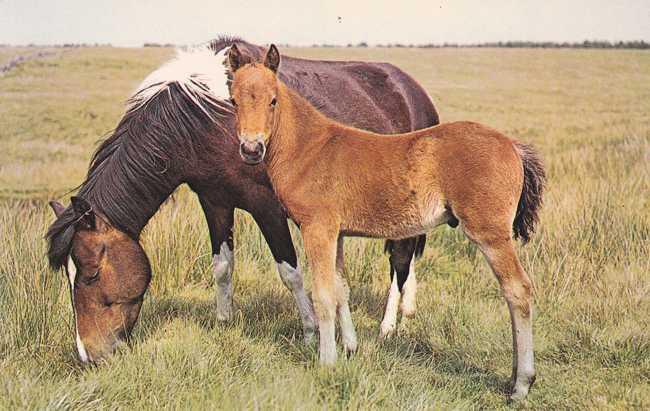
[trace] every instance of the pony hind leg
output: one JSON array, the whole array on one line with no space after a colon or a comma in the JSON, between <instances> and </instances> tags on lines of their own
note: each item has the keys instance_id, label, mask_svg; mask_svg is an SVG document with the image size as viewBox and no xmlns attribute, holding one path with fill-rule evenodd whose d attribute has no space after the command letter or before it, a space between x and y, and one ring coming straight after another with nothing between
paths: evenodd
<instances>
[{"instance_id":1,"label":"pony hind leg","mask_svg":"<svg viewBox=\"0 0 650 411\"><path fill-rule=\"evenodd\" d=\"M414 268L415 262L415 258L422 254L426 239L424 235L416 237L410 238L398 241L388 240L385 248L390 254L391 283L384 316L380 328L380 338L387 338L396 331L398 307L402 314L402 325L406 322L406 319L414 316L416 309L416 301L417 281Z\"/></svg>"},{"instance_id":2,"label":"pony hind leg","mask_svg":"<svg viewBox=\"0 0 650 411\"><path fill-rule=\"evenodd\" d=\"M341 332L341 339L347 356L353 355L357 348L357 337L355 328L352 319L349 304L349 288L347 282L344 277L344 238L340 235L337 242L336 269L336 277L337 311Z\"/></svg>"},{"instance_id":3,"label":"pony hind leg","mask_svg":"<svg viewBox=\"0 0 650 411\"><path fill-rule=\"evenodd\" d=\"M511 380L512 384L511 399L516 400L526 397L535 379L532 321L533 311L532 283L522 267L515 250L514 242L508 232L507 237L504 232L502 236L490 236L486 239L475 240L491 267L499 283L510 312L513 341L513 364Z\"/></svg>"}]
</instances>

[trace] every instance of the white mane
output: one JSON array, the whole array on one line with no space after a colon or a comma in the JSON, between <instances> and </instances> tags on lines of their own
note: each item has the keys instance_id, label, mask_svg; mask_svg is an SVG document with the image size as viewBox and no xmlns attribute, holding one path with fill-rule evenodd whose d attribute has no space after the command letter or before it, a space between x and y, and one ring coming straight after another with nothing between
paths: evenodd
<instances>
[{"instance_id":1,"label":"white mane","mask_svg":"<svg viewBox=\"0 0 650 411\"><path fill-rule=\"evenodd\" d=\"M127 103L127 111L135 110L143 106L162 91L168 91L171 84L176 83L188 97L210 117L211 117L204 104L214 105L218 102L222 103L218 105L223 108L223 102L229 98L226 58L229 47L224 48L215 54L208 43L197 47L176 50L176 56L148 75L138 87Z\"/></svg>"}]
</instances>

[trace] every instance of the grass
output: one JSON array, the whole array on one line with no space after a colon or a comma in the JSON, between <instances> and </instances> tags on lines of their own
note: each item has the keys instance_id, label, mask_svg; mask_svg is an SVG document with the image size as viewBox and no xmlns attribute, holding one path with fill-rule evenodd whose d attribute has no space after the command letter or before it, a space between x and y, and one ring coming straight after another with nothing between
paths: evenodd
<instances>
[{"instance_id":1,"label":"grass","mask_svg":"<svg viewBox=\"0 0 650 411\"><path fill-rule=\"evenodd\" d=\"M360 352L349 361L342 360L332 369L318 369L314 349L303 345L297 311L288 292L281 285L266 245L251 219L243 213L236 215L236 318L229 326L215 322L208 235L196 198L186 188L165 204L146 229L142 239L155 271L131 348L121 351L102 366L80 366L75 357L71 309L65 275L47 270L43 233L54 217L45 202L80 183L96 141L114 126L124 110L122 103L141 79L172 54L169 49L74 49L24 63L0 78L0 381L0 409L229 408L299 409L422 408L650 409L650 207L650 53L637 51L489 49L288 49L288 54L314 58L384 60L402 67L425 86L435 101L444 121L467 119L481 121L537 146L546 159L549 181L539 233L519 253L534 282L536 299L535 334L538 379L527 401L512 406L505 401L512 352L508 313L490 269L472 246L456 231L442 227L431 235L419 265L418 316L394 339L380 344L376 338L388 286L387 264L380 241L353 240L346 243L352 310L360 338ZM0 59L10 60L12 48L1 48Z\"/></svg>"}]
</instances>

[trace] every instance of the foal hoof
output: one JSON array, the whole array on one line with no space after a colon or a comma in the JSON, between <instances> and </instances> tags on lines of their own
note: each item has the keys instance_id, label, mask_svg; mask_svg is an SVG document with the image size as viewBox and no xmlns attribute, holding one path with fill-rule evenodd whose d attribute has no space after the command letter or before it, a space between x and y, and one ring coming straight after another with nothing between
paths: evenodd
<instances>
[{"instance_id":1,"label":"foal hoof","mask_svg":"<svg viewBox=\"0 0 650 411\"><path fill-rule=\"evenodd\" d=\"M519 401L524 399L528 395L529 391L536 379L535 375L526 378L524 378L524 381L519 381L515 382L514 387L513 385L512 393L509 397L510 401Z\"/></svg>"},{"instance_id":2,"label":"foal hoof","mask_svg":"<svg viewBox=\"0 0 650 411\"><path fill-rule=\"evenodd\" d=\"M396 330L396 326L394 323L388 324L386 324L382 322L380 326L380 328L379 339L382 341L387 339L393 336Z\"/></svg>"}]
</instances>

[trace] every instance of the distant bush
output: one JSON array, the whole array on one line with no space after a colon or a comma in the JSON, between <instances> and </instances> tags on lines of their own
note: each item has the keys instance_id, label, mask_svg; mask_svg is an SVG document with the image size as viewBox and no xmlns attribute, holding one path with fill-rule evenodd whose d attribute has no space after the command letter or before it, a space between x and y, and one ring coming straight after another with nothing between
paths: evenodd
<instances>
[{"instance_id":1,"label":"distant bush","mask_svg":"<svg viewBox=\"0 0 650 411\"><path fill-rule=\"evenodd\" d=\"M143 44L143 47L167 47L165 48L175 47L175 45L171 43L162 43L148 42Z\"/></svg>"},{"instance_id":2,"label":"distant bush","mask_svg":"<svg viewBox=\"0 0 650 411\"><path fill-rule=\"evenodd\" d=\"M378 44L375 47L388 48L564 48L585 49L589 48L598 49L650 49L650 43L643 40L621 41L613 42L602 40L586 40L582 42L544 42L522 41L505 41L467 44L447 43L449 42L439 43L413 44L394 43ZM368 43L361 42L356 44L348 43L345 47L368 47ZM314 47L337 47L330 44L316 45L315 43Z\"/></svg>"}]
</instances>

